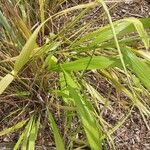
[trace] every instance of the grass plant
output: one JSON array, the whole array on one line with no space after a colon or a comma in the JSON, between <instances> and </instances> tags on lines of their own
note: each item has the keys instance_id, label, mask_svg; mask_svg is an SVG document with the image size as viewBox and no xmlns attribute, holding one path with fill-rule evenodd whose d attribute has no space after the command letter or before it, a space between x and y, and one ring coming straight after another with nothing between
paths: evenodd
<instances>
[{"instance_id":1,"label":"grass plant","mask_svg":"<svg viewBox=\"0 0 150 150\"><path fill-rule=\"evenodd\" d=\"M20 133L18 140L14 146L14 150L20 149L27 150L34 150L36 145L38 145L40 130L45 129L52 138L57 150L81 148L88 147L93 150L108 149L108 146L115 150L115 144L113 141L112 135L124 124L134 108L138 109L146 125L148 126L147 120L150 116L149 103L150 105L150 70L149 35L147 30L150 26L150 18L144 18L140 19L134 18L128 18L112 21L107 4L101 0L97 0L92 2L79 4L72 1L68 2L62 0L58 1L41 0L37 1L26 0L0 0L0 90L0 102L2 107L5 106L6 101L11 101L13 109L8 110L7 114L2 115L1 119L6 120L13 120L18 117L18 121L0 131L0 137L15 132ZM103 109L113 111L110 98L112 88L121 93L126 99L127 106L122 102L123 107L127 107L128 113L123 117L114 125L110 124L103 115ZM96 82L94 87L87 79L87 74L95 75L109 83L112 87L107 89L109 92L104 95L96 89ZM99 15L96 20L92 19L89 22L85 17L98 7L103 8L103 15ZM108 17L108 24L104 25L102 24L93 29L94 23L104 17ZM140 43L140 47L135 47L132 43ZM66 4L73 4L66 8ZM115 97L117 103L119 98Z\"/></svg>"}]
</instances>

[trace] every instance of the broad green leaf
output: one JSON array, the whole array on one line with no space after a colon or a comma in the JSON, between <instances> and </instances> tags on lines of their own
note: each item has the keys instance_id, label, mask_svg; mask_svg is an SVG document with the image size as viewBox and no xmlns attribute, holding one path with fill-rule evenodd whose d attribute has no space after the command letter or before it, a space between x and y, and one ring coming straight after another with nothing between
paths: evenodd
<instances>
[{"instance_id":1,"label":"broad green leaf","mask_svg":"<svg viewBox=\"0 0 150 150\"><path fill-rule=\"evenodd\" d=\"M88 44L91 48L91 46L97 46L95 45L100 44L113 38L114 34L113 36L112 30L110 25L108 25L103 27L102 27L99 29L91 33L87 34L84 36L78 41L77 40L77 44L76 42L75 45L79 45L80 43L82 44L84 42L88 42ZM126 22L121 20L119 21L114 22L114 26L116 34L118 34L122 31L126 29L131 23L130 22Z\"/></svg>"},{"instance_id":2,"label":"broad green leaf","mask_svg":"<svg viewBox=\"0 0 150 150\"><path fill-rule=\"evenodd\" d=\"M25 125L28 119L24 120L22 120L22 121L9 128L3 129L5 130L0 131L0 136L2 136L13 132L19 129Z\"/></svg>"},{"instance_id":3,"label":"broad green leaf","mask_svg":"<svg viewBox=\"0 0 150 150\"><path fill-rule=\"evenodd\" d=\"M0 84L0 96L2 94L9 84L13 81L14 77L14 71L12 71L11 74L7 74L6 76L1 79Z\"/></svg>"},{"instance_id":4,"label":"broad green leaf","mask_svg":"<svg viewBox=\"0 0 150 150\"><path fill-rule=\"evenodd\" d=\"M87 47L92 47L97 45L98 44L102 44L104 42L109 40L113 38L113 36L114 36L112 32L111 27L110 25L105 25L107 26L101 27L95 31L94 31L83 36L74 44L73 45L74 48L79 47L84 49L87 45ZM148 48L149 43L148 38L146 37L148 37L145 31L143 31L143 28L149 28L150 26L150 18L142 18L144 19L139 19L139 21L137 21L138 27L135 28L135 22L134 25L132 21L128 21L125 19L124 19L117 21L113 22L114 28L117 36L123 36L123 35L128 33L137 31L138 28L138 32L143 39L144 37L143 41ZM87 44L85 45L84 46L84 41ZM136 20L135 17L134 19Z\"/></svg>"},{"instance_id":5,"label":"broad green leaf","mask_svg":"<svg viewBox=\"0 0 150 150\"><path fill-rule=\"evenodd\" d=\"M91 44L94 45L100 44L105 41L107 41L113 38L114 36L112 31L111 26L106 27L108 28L103 27L105 28L101 30L103 31L100 31L99 35L95 36L95 37ZM122 31L128 27L131 23L129 22L124 22L118 21L120 22L114 23L115 32L117 36L121 31Z\"/></svg>"},{"instance_id":6,"label":"broad green leaf","mask_svg":"<svg viewBox=\"0 0 150 150\"><path fill-rule=\"evenodd\" d=\"M66 87L66 83L63 73L64 72L60 73L59 74L59 78L61 90L61 93L60 93L63 98L64 102L69 105L72 104L72 100L69 96L69 91L65 89ZM57 92L57 94L58 94L58 93Z\"/></svg>"},{"instance_id":7,"label":"broad green leaf","mask_svg":"<svg viewBox=\"0 0 150 150\"><path fill-rule=\"evenodd\" d=\"M72 88L77 89L78 89L78 85L77 84L71 77L64 69L65 68L62 68L64 75L63 73L64 77L65 85L66 87L66 84L71 86Z\"/></svg>"},{"instance_id":8,"label":"broad green leaf","mask_svg":"<svg viewBox=\"0 0 150 150\"><path fill-rule=\"evenodd\" d=\"M116 58L111 57L97 56L93 56L92 59L90 57L82 58L78 59L78 60L65 63L61 65L62 68L67 71L79 71L83 70L87 69L85 70L96 69L105 69L107 68L120 66L120 60ZM57 67L53 68L55 70L60 70L59 64Z\"/></svg>"},{"instance_id":9,"label":"broad green leaf","mask_svg":"<svg viewBox=\"0 0 150 150\"><path fill-rule=\"evenodd\" d=\"M68 77L67 75L65 77L62 71L61 73L60 71L59 76L60 80L58 81L60 81L61 93L58 93L62 95L60 96L62 96L64 101L69 105L72 104L70 105L74 105L74 101L71 100L73 99L69 96L69 92L67 88L66 90L66 77L67 76L67 78L67 81L73 86L71 87L78 88L77 83L76 85L75 81L73 81L70 77L69 75Z\"/></svg>"},{"instance_id":10,"label":"broad green leaf","mask_svg":"<svg viewBox=\"0 0 150 150\"><path fill-rule=\"evenodd\" d=\"M53 117L49 110L47 108L47 113L50 125L53 131L55 141L56 147L57 150L65 150L65 147L61 136L55 122Z\"/></svg>"},{"instance_id":11,"label":"broad green leaf","mask_svg":"<svg viewBox=\"0 0 150 150\"><path fill-rule=\"evenodd\" d=\"M64 75L66 80L67 86L68 84L67 88L69 92L70 97L72 98L77 108L77 112L78 112L82 122L87 138L89 145L93 150L97 150L101 149L101 144L100 137L101 133L99 125L96 121L96 118L94 116L94 110L91 104L85 98L81 96L80 91L77 85L73 80L70 75L66 72L64 70Z\"/></svg>"}]
</instances>

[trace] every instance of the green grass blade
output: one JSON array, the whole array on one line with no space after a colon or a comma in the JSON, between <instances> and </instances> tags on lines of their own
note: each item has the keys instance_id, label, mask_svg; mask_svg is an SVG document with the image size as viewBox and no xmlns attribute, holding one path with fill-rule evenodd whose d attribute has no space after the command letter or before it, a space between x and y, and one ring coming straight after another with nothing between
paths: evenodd
<instances>
[{"instance_id":1,"label":"green grass blade","mask_svg":"<svg viewBox=\"0 0 150 150\"><path fill-rule=\"evenodd\" d=\"M60 93L63 98L63 100L67 105L71 105L72 104L72 100L70 99L69 98L69 91L63 88L67 87L66 86L65 78L64 77L63 73L59 73L59 77L60 87L61 88Z\"/></svg>"},{"instance_id":2,"label":"green grass blade","mask_svg":"<svg viewBox=\"0 0 150 150\"><path fill-rule=\"evenodd\" d=\"M144 62L139 58L132 52L132 49L128 48L123 48L122 51L124 55L125 63L130 66L130 67L133 71L138 77L148 90L150 90L150 75L149 77L150 73L150 67Z\"/></svg>"},{"instance_id":3,"label":"green grass blade","mask_svg":"<svg viewBox=\"0 0 150 150\"><path fill-rule=\"evenodd\" d=\"M99 33L99 35L95 37L95 38L92 42L91 44L94 45L100 44L104 42L105 41L107 41L113 38L114 36L114 35L112 32L111 24L110 26L102 28L102 29ZM114 22L114 26L116 35L117 35L122 31L128 27L131 23L127 22L123 22L119 21L115 23Z\"/></svg>"},{"instance_id":4,"label":"green grass blade","mask_svg":"<svg viewBox=\"0 0 150 150\"><path fill-rule=\"evenodd\" d=\"M143 25L144 29L149 28L150 26L150 18L143 18L139 19L140 21ZM133 32L137 31L136 30L133 24L132 24L120 33L123 34L121 35Z\"/></svg>"},{"instance_id":5,"label":"green grass blade","mask_svg":"<svg viewBox=\"0 0 150 150\"><path fill-rule=\"evenodd\" d=\"M99 124L97 123L95 118L93 114L94 112L93 108L90 102L89 104L86 99L81 96L77 84L76 84L68 73L64 71L64 74L68 88L67 88L69 92L70 97L72 98L74 102L77 107L77 112L78 112L82 122L87 138L89 145L93 150L97 150L101 149L101 145L100 136L101 134Z\"/></svg>"},{"instance_id":6,"label":"green grass blade","mask_svg":"<svg viewBox=\"0 0 150 150\"><path fill-rule=\"evenodd\" d=\"M7 87L13 80L14 78L24 65L29 61L30 57L31 55L32 57L33 49L37 46L36 41L36 39L39 32L41 28L47 20L39 26L37 28L30 37L24 46L20 54L17 58L14 66L14 70L11 73L15 76L13 76L9 74L8 74L3 78L2 79L0 82L0 94L4 93L3 92Z\"/></svg>"},{"instance_id":7,"label":"green grass blade","mask_svg":"<svg viewBox=\"0 0 150 150\"><path fill-rule=\"evenodd\" d=\"M145 29L144 28L144 27L142 23L139 19L135 18L127 18L129 19L124 19L124 20L133 24L138 33L142 40L144 44L146 49L148 50L149 46L149 37Z\"/></svg>"},{"instance_id":8,"label":"green grass blade","mask_svg":"<svg viewBox=\"0 0 150 150\"><path fill-rule=\"evenodd\" d=\"M40 30L43 25L42 23L38 28L37 26L37 28L28 40L22 50L20 54L17 58L17 59L15 63L14 69L15 73L18 73L23 66L29 61L30 57L31 53L32 54L34 47L35 49L36 39L38 34Z\"/></svg>"},{"instance_id":9,"label":"green grass blade","mask_svg":"<svg viewBox=\"0 0 150 150\"><path fill-rule=\"evenodd\" d=\"M40 116L36 122L35 121L34 117L32 116L29 121L24 130L20 136L18 140L13 149L13 150L17 150L19 149L21 144L22 144L22 150L34 150L35 148L35 141L37 136L38 130L40 123Z\"/></svg>"},{"instance_id":10,"label":"green grass blade","mask_svg":"<svg viewBox=\"0 0 150 150\"><path fill-rule=\"evenodd\" d=\"M113 22L114 29L117 36L123 36L125 34L132 32L138 31L138 32L144 43L147 49L148 46L149 48L149 39L147 34L145 30L144 32L144 29L150 27L150 18L136 19L134 17L132 22L131 19L124 19L117 21ZM111 27L111 25L107 25L103 27L102 26L99 30L98 28L97 30L87 34L81 38L74 44L73 43L73 47L80 45L81 49L84 43L84 42L88 42L88 47L92 47L97 46L97 45L109 40L113 38L114 36ZM137 21L134 21L135 20Z\"/></svg>"},{"instance_id":11,"label":"green grass blade","mask_svg":"<svg viewBox=\"0 0 150 150\"><path fill-rule=\"evenodd\" d=\"M5 130L0 131L0 136L2 136L13 132L19 129L25 125L28 119L27 120L23 120L20 122L9 128L3 129Z\"/></svg>"},{"instance_id":12,"label":"green grass blade","mask_svg":"<svg viewBox=\"0 0 150 150\"><path fill-rule=\"evenodd\" d=\"M52 55L48 55L45 60L43 66L43 67L47 67L49 69L47 70L51 70L55 65L56 67L57 62L58 62L57 58Z\"/></svg>"},{"instance_id":13,"label":"green grass blade","mask_svg":"<svg viewBox=\"0 0 150 150\"><path fill-rule=\"evenodd\" d=\"M29 138L32 127L32 125L34 122L35 121L34 116L32 116L29 121L26 127L23 140L21 148L23 150L28 150L28 146Z\"/></svg>"},{"instance_id":14,"label":"green grass blade","mask_svg":"<svg viewBox=\"0 0 150 150\"><path fill-rule=\"evenodd\" d=\"M67 71L79 71L87 69L87 70L94 69L107 69L105 68L120 66L120 60L116 58L111 57L97 56L93 56L91 60L91 57L81 58L75 61L65 63L61 65L62 68ZM61 70L60 66L59 65L55 68L53 69L55 70Z\"/></svg>"},{"instance_id":15,"label":"green grass blade","mask_svg":"<svg viewBox=\"0 0 150 150\"><path fill-rule=\"evenodd\" d=\"M19 149L22 142L25 134L24 131L23 131L21 135L20 135L18 140L13 148L13 150L18 150Z\"/></svg>"},{"instance_id":16,"label":"green grass blade","mask_svg":"<svg viewBox=\"0 0 150 150\"><path fill-rule=\"evenodd\" d=\"M29 141L28 146L28 150L35 150L35 143L37 136L40 123L40 116L36 122L35 123L35 119L32 124L32 128L30 132Z\"/></svg>"},{"instance_id":17,"label":"green grass blade","mask_svg":"<svg viewBox=\"0 0 150 150\"><path fill-rule=\"evenodd\" d=\"M90 44L87 44L91 47L92 46L97 46L95 45L100 44L113 38L114 36L112 32L112 30L110 25L106 25L108 26L100 27L102 28L98 29L97 30L87 34L81 38L80 39L80 40L76 42L73 46L76 45L82 44L82 43L87 41L89 42L90 40ZM131 23L129 22L127 22L120 20L118 21L117 21L113 23L114 25L115 31L117 35L123 31L129 26L130 26Z\"/></svg>"},{"instance_id":18,"label":"green grass blade","mask_svg":"<svg viewBox=\"0 0 150 150\"><path fill-rule=\"evenodd\" d=\"M53 117L49 110L47 108L47 113L50 125L53 131L55 141L56 147L57 150L65 150L65 147L61 136L55 122Z\"/></svg>"}]
</instances>

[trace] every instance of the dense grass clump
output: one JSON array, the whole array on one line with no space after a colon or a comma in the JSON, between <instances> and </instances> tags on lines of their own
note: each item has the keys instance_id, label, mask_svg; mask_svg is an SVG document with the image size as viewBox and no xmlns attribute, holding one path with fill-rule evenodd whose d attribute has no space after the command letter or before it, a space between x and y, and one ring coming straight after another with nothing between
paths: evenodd
<instances>
[{"instance_id":1,"label":"dense grass clump","mask_svg":"<svg viewBox=\"0 0 150 150\"><path fill-rule=\"evenodd\" d=\"M138 109L147 127L149 128L147 121L150 115L149 107L150 87L150 79L149 36L146 29L150 27L150 18L139 19L133 18L126 18L113 22L110 15L108 6L101 0L82 4L78 4L73 2L67 2L63 0L58 1L40 0L39 1L23 0L0 0L0 63L0 98L1 104L0 109L4 111L0 118L4 122L8 122L8 127L2 128L0 132L0 137L15 132L18 137L13 149L35 149L35 146L40 144L41 139L48 137L54 147L58 150L80 148L89 148L94 150L107 149L110 147L115 150L115 144L111 136L124 124L134 108ZM118 105L118 103L126 114L120 117L117 122L110 122L106 116L106 112L113 113L114 109L113 105ZM96 18L88 20L85 16L98 7L103 8L103 13ZM101 24L95 28L94 25L96 21L104 17L108 17L108 25ZM140 43L140 46L134 46ZM45 145L49 144L45 142Z\"/></svg>"}]
</instances>

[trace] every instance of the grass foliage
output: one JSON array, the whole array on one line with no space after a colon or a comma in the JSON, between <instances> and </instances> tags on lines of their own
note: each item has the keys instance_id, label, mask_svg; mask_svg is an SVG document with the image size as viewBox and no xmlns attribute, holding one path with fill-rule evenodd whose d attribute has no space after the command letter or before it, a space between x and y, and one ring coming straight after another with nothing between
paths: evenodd
<instances>
[{"instance_id":1,"label":"grass foliage","mask_svg":"<svg viewBox=\"0 0 150 150\"><path fill-rule=\"evenodd\" d=\"M15 106L13 110L8 111L8 115L10 119L16 118L25 112L26 116L10 127L0 130L0 136L6 135L22 128L22 130L14 148L14 150L21 148L24 150L34 150L39 138L39 131L47 126L50 128L49 132L58 150L89 147L93 150L98 150L103 148L107 148L107 143L115 149L115 144L112 139L112 134L122 126L130 115L133 108L137 107L146 123L150 115L149 105L150 101L150 69L149 36L147 30L150 26L150 18L137 19L135 18L129 18L113 21L109 12L109 9L104 1L100 0L83 4L70 3L75 5L66 8L65 1L47 0L32 1L30 0L0 0L0 80L0 96L2 100L10 96L9 100L14 99L13 102ZM114 126L110 125L101 114L104 109L112 110L109 100L96 89L96 86L90 85L86 79L87 74L94 74L107 81L113 88L117 90L125 96L128 104L127 109L129 113L125 116ZM98 26L94 28L95 19L88 21L85 17L86 24L82 21L87 14L97 7L102 7L104 13L96 19L100 19L104 16L108 18L108 24ZM140 47L134 45L138 43L140 43ZM20 104L19 100L25 102ZM61 18L62 22L57 21ZM4 120L8 118L5 115ZM60 119L62 123L59 123Z\"/></svg>"}]
</instances>

